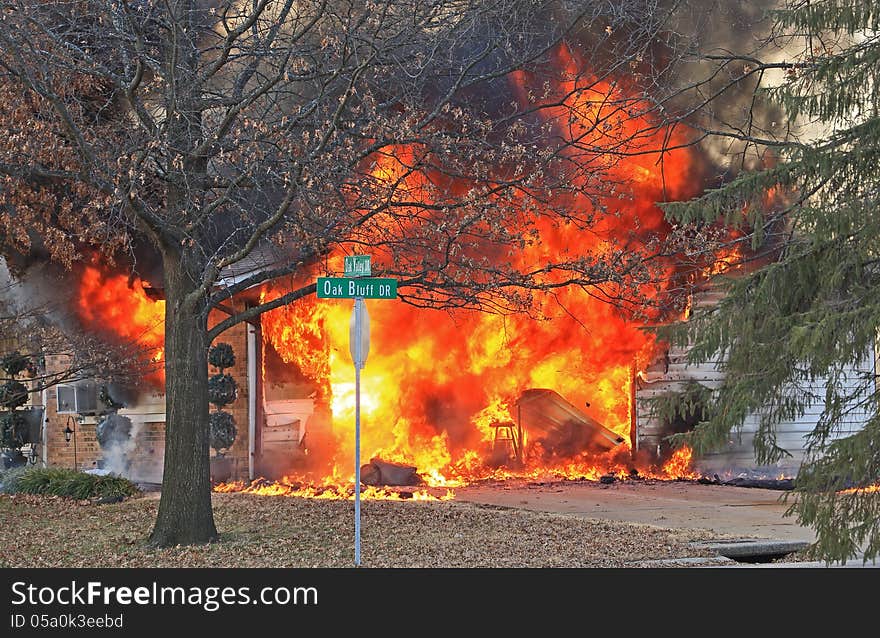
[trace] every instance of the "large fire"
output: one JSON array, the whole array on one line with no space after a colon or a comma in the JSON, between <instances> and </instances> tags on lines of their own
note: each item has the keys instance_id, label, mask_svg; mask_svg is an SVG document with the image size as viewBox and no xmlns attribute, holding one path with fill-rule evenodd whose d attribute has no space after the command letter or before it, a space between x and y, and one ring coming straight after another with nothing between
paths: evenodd
<instances>
[{"instance_id":1,"label":"large fire","mask_svg":"<svg viewBox=\"0 0 880 638\"><path fill-rule=\"evenodd\" d=\"M397 302L366 300L371 319L371 350L361 377L361 435L363 457L415 465L430 486L456 486L473 480L514 476L590 477L633 475L635 463L629 452L635 375L648 364L654 352L654 339L619 309L574 286L545 296L538 306L541 319L460 311L447 313L423 310ZM694 160L682 132L658 127L642 114L639 102L621 97L622 87L598 80L581 89L584 77L559 85L557 93L568 97L558 106L543 111L560 136L579 140L579 145L614 144L617 152L601 169L618 189L598 202L567 193L565 203L596 217L589 231L537 218L541 241L526 247L515 259L524 270L575 250L585 255L600 253L622 240L635 251L644 247L638 240L669 231L657 201L687 198L695 195ZM345 477L351 483L355 416L354 373L348 351L351 302L308 299L263 315L263 338L282 358L313 378L320 395L330 402L335 443L326 467L333 481ZM551 388L625 441L618 450L600 455L588 452L557 458L532 453L514 467L489 463L499 424L518 421L515 399L528 388ZM400 146L378 158L373 174L377 181L394 182L401 191L401 202L428 197L423 175L408 170L416 150ZM660 469L640 464L637 475L664 478L691 478L690 450L681 449ZM522 72L511 77L512 91L525 101L536 79ZM558 61L576 78L576 60L562 48ZM263 299L275 298L288 290L279 284L265 289ZM327 263L341 267L341 253L331 256ZM598 214L597 206L607 208L607 214Z\"/></svg>"},{"instance_id":2,"label":"large fire","mask_svg":"<svg viewBox=\"0 0 880 638\"><path fill-rule=\"evenodd\" d=\"M79 281L76 311L81 321L92 330L105 335L114 335L118 340L139 345L151 363L152 372L148 376L148 380L158 387L164 386L164 333L165 301L152 299L146 292L144 282L138 278L130 278L122 274L109 272L95 265L86 265Z\"/></svg>"},{"instance_id":3,"label":"large fire","mask_svg":"<svg viewBox=\"0 0 880 638\"><path fill-rule=\"evenodd\" d=\"M634 457L630 450L635 379L655 355L655 342L642 323L599 296L619 294L611 285L591 291L564 286L537 298L532 316L491 314L474 311L443 312L420 309L396 301L366 300L371 320L371 349L361 380L361 458L413 465L430 488L452 488L477 480L516 477L545 478L694 478L689 448L678 449L661 468ZM512 265L527 270L555 261L561 254L599 255L618 247L647 252L649 238L670 232L657 202L691 198L699 189L698 163L682 129L656 126L639 100L626 98L626 86L577 74L579 60L562 48L556 60L572 79L558 83L541 113L558 138L570 141L566 159L576 165L583 146L614 148L607 157L592 155L592 169L573 173L567 193L549 205L577 210L579 219L592 219L590 226L553 224L550 215L533 215L540 238L512 257ZM350 498L353 481L355 409L354 372L347 348L352 301L305 299L262 315L263 350L271 348L298 376L310 379L316 401L330 409L330 447L278 482L226 483L217 490L333 498ZM493 462L504 426L520 424L516 400L526 389L551 388L590 419L619 436L620 445L603 453L585 449L556 455L524 432L515 462ZM145 345L161 358L163 305L148 298L141 283L88 268L82 280L80 314L89 324L111 326L121 337ZM371 175L377 184L395 183L402 202L430 198L423 173L409 169L417 149L397 146L378 156ZM543 80L516 72L509 77L511 93L526 106ZM599 171L614 188L598 198L583 195L590 170ZM262 300L275 299L290 289L278 281L262 290ZM731 254L703 267L704 277L727 268ZM417 489L406 496L418 499L451 497ZM341 271L342 250L326 259L332 270ZM397 493L372 488L367 497L394 498ZM639 291L648 295L663 295L662 287ZM659 265L669 280L675 265Z\"/></svg>"}]
</instances>

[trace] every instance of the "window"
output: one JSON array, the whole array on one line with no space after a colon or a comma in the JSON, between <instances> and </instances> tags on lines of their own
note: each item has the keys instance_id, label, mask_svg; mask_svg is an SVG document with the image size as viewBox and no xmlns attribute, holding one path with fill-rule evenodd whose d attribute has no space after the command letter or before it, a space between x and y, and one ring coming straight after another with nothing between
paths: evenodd
<instances>
[{"instance_id":1,"label":"window","mask_svg":"<svg viewBox=\"0 0 880 638\"><path fill-rule=\"evenodd\" d=\"M60 384L56 386L57 408L57 414L96 414L98 407L98 385L93 381L79 381L72 384Z\"/></svg>"}]
</instances>

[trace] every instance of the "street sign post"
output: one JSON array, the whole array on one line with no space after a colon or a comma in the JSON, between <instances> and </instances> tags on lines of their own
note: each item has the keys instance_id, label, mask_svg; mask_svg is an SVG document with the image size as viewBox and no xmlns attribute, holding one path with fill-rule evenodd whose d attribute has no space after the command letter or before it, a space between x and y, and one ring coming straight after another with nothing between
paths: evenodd
<instances>
[{"instance_id":1,"label":"street sign post","mask_svg":"<svg viewBox=\"0 0 880 638\"><path fill-rule=\"evenodd\" d=\"M364 367L369 351L369 318L364 300L356 297L350 324L350 342L349 347L355 369L355 525L355 565L359 566L361 561L360 556L360 487L361 483L360 478L360 371Z\"/></svg>"},{"instance_id":2,"label":"street sign post","mask_svg":"<svg viewBox=\"0 0 880 638\"><path fill-rule=\"evenodd\" d=\"M364 367L369 351L369 317L364 299L395 299L397 295L397 280L389 278L371 278L370 255L354 255L344 257L344 277L318 277L317 282L317 298L322 299L354 298L353 312L350 322L350 339L349 348L355 370L355 552L354 562L356 566L361 566L360 535L361 520L360 477L360 371Z\"/></svg>"}]
</instances>

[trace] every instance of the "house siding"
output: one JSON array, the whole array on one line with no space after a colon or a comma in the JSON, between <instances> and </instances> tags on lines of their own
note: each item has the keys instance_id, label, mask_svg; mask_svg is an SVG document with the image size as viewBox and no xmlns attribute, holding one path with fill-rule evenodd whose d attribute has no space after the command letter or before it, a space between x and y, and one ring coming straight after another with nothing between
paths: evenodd
<instances>
[{"instance_id":1,"label":"house siding","mask_svg":"<svg viewBox=\"0 0 880 638\"><path fill-rule=\"evenodd\" d=\"M806 437L816 427L824 406L821 399L806 408L804 414L796 419L782 421L776 425L777 444L792 454L771 465L758 465L755 460L754 442L761 418L756 414L748 415L740 429L731 432L730 440L722 449L695 459L695 468L706 475L756 474L773 478L796 475L806 451ZM652 364L642 376L636 379L636 449L652 451L657 449L665 435L664 424L651 414L649 399L662 394L681 390L687 381L696 381L710 389L718 389L724 378L724 372L717 369L718 359L695 365L687 365L688 348L670 348L664 357ZM864 407L853 406L846 419L834 433L832 438L844 437L861 429L869 415ZM856 391L859 374L875 371L875 354L872 350L859 365L851 367L846 376L846 386L849 391ZM703 293L693 301L695 305L716 303L720 297L718 292ZM819 379L802 390L807 393L824 396L825 380Z\"/></svg>"}]
</instances>

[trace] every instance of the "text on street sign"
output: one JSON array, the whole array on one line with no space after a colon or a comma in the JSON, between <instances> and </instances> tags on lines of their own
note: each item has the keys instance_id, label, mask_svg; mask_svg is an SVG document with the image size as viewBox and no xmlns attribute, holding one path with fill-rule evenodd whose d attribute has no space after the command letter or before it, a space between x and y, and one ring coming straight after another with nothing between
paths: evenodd
<instances>
[{"instance_id":1,"label":"text on street sign","mask_svg":"<svg viewBox=\"0 0 880 638\"><path fill-rule=\"evenodd\" d=\"M371 274L371 257L368 255L353 255L344 257L344 277L369 277Z\"/></svg>"},{"instance_id":2,"label":"text on street sign","mask_svg":"<svg viewBox=\"0 0 880 638\"><path fill-rule=\"evenodd\" d=\"M350 298L393 299L397 298L397 280L392 278L360 278L318 277L317 282L317 298Z\"/></svg>"}]
</instances>

